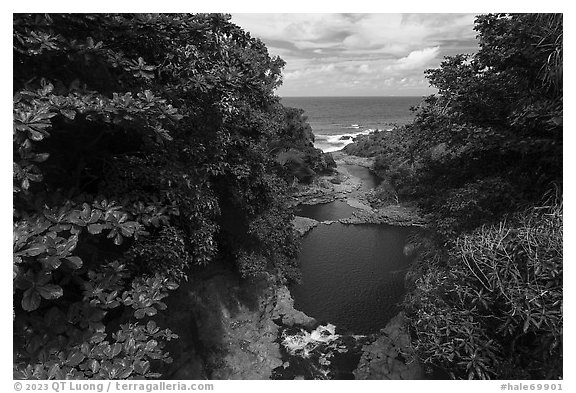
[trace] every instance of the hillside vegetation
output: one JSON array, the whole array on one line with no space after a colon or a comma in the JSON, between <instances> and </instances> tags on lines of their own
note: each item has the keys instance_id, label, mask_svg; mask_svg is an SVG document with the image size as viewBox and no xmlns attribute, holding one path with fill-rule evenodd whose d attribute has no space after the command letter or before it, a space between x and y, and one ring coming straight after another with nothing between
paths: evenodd
<instances>
[{"instance_id":1,"label":"hillside vegetation","mask_svg":"<svg viewBox=\"0 0 576 393\"><path fill-rule=\"evenodd\" d=\"M424 363L440 367L454 378L557 378L562 376L562 122L563 118L562 61L563 51L562 14L492 14L477 16L475 24L479 45L477 54L446 57L439 68L425 71L430 84L438 89L438 94L428 97L415 109L415 122L406 126L358 138L355 143L344 148L349 154L376 157L374 169L384 180L376 195L391 201L416 202L427 215L435 232L434 245L427 245L412 273L412 291L406 302L418 350Z\"/></svg>"},{"instance_id":2,"label":"hillside vegetation","mask_svg":"<svg viewBox=\"0 0 576 393\"><path fill-rule=\"evenodd\" d=\"M164 300L192 270L219 260L244 277L270 272L281 281L297 277L295 258L299 247L290 225L292 217L283 200L287 186L295 177L305 182L315 172L328 168L322 153L312 147L312 134L300 111L282 107L273 91L281 82L282 59L270 57L264 44L230 22L227 15L70 14L15 14L13 35L14 119L13 149L14 155L14 378L66 379L71 378L158 378L157 363L172 360L163 348L166 341L177 339L168 326L158 326L153 317L166 308ZM278 156L287 150L288 145L300 160L294 165Z\"/></svg>"}]
</instances>

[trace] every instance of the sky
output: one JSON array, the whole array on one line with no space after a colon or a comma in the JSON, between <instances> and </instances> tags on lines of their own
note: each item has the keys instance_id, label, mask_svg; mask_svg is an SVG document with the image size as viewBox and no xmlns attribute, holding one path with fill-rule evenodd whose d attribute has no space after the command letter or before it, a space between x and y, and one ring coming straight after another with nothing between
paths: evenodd
<instances>
[{"instance_id":1,"label":"sky","mask_svg":"<svg viewBox=\"0 0 576 393\"><path fill-rule=\"evenodd\" d=\"M474 53L477 49L476 33L473 29L475 14L388 14L380 13L358 14L262 14L232 13L232 21L264 42L272 56L280 56L286 63L283 74L283 84L276 93L281 96L420 96L434 93L435 89L430 87L424 76L425 69L438 67L444 56L460 53Z\"/></svg>"}]
</instances>

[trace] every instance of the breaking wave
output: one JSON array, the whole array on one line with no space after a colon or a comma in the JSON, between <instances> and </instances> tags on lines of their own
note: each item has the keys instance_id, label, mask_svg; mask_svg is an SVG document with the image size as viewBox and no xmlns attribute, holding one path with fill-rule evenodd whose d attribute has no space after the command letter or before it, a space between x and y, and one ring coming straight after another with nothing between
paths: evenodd
<instances>
[{"instance_id":1,"label":"breaking wave","mask_svg":"<svg viewBox=\"0 0 576 393\"><path fill-rule=\"evenodd\" d=\"M355 132L348 132L340 134L315 134L315 138L314 147L321 149L324 153L332 152L340 150L349 144L353 143L355 138L361 135L367 135L379 129L364 129L366 130ZM358 129L361 127L355 124L345 128L350 129Z\"/></svg>"}]
</instances>

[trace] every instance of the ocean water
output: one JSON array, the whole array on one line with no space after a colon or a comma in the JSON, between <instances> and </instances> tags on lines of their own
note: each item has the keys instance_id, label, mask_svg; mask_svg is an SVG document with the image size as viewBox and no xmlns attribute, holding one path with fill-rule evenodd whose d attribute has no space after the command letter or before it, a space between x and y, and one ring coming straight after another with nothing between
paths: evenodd
<instances>
[{"instance_id":1,"label":"ocean water","mask_svg":"<svg viewBox=\"0 0 576 393\"><path fill-rule=\"evenodd\" d=\"M375 130L385 130L390 129L397 125L403 125L412 121L413 117L410 107L418 105L423 97L416 97L282 97L282 103L286 106L303 109L315 135L315 146L326 152L338 151L348 144L352 143L352 139L358 135L367 134Z\"/></svg>"}]
</instances>

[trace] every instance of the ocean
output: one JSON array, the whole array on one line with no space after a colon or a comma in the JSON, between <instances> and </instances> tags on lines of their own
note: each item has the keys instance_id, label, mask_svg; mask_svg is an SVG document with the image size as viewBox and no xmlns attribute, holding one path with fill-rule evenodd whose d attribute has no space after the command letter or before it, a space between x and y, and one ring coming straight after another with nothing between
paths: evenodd
<instances>
[{"instance_id":1,"label":"ocean","mask_svg":"<svg viewBox=\"0 0 576 393\"><path fill-rule=\"evenodd\" d=\"M282 103L286 106L304 109L306 116L315 136L315 146L325 152L333 152L341 149L352 141L354 137L377 130L388 130L397 125L403 125L412 121L413 117L410 107L417 105L422 101L423 97L416 97L282 97Z\"/></svg>"}]
</instances>

